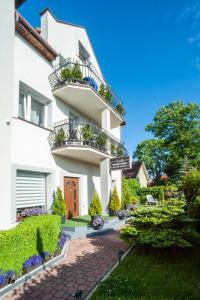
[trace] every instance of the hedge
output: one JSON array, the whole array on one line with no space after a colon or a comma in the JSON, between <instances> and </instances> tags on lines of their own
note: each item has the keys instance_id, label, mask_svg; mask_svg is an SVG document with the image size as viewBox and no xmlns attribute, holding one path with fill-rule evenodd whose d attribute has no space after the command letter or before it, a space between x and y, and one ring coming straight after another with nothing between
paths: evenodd
<instances>
[{"instance_id":1,"label":"hedge","mask_svg":"<svg viewBox=\"0 0 200 300\"><path fill-rule=\"evenodd\" d=\"M40 254L45 251L46 251L52 254L57 250L58 244L59 235L61 230L61 224L60 217L55 215L44 215L38 216L30 217L26 219L21 223L14 228L10 230L4 231L0 231L0 269L5 271L10 270L15 271L17 275L21 275L22 273L23 264L30 256Z\"/></svg>"},{"instance_id":2,"label":"hedge","mask_svg":"<svg viewBox=\"0 0 200 300\"><path fill-rule=\"evenodd\" d=\"M151 195L156 199L159 201L165 200L164 199L164 190L163 186L153 186L155 187L141 188L138 193L142 198L147 195Z\"/></svg>"}]
</instances>

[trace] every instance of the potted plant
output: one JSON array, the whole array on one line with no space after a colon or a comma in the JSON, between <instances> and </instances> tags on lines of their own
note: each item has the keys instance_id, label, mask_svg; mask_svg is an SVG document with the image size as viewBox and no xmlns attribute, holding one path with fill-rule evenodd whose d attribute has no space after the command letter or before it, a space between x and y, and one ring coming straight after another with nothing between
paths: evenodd
<instances>
[{"instance_id":1,"label":"potted plant","mask_svg":"<svg viewBox=\"0 0 200 300\"><path fill-rule=\"evenodd\" d=\"M99 230L103 228L104 224L104 222L102 218L100 217L98 218L97 218L92 221L92 225L95 230Z\"/></svg>"},{"instance_id":2,"label":"potted plant","mask_svg":"<svg viewBox=\"0 0 200 300\"><path fill-rule=\"evenodd\" d=\"M124 152L122 148L119 146L117 148L117 156L123 156Z\"/></svg>"},{"instance_id":3,"label":"potted plant","mask_svg":"<svg viewBox=\"0 0 200 300\"><path fill-rule=\"evenodd\" d=\"M123 115L121 116L125 115L125 110L122 104L120 102L116 107L116 108L120 115Z\"/></svg>"},{"instance_id":4,"label":"potted plant","mask_svg":"<svg viewBox=\"0 0 200 300\"><path fill-rule=\"evenodd\" d=\"M111 90L109 86L106 86L105 89L105 97L106 101L110 104L112 104L112 95Z\"/></svg>"},{"instance_id":5,"label":"potted plant","mask_svg":"<svg viewBox=\"0 0 200 300\"><path fill-rule=\"evenodd\" d=\"M105 87L103 83L101 83L99 87L98 93L102 96L105 97L106 91L105 92Z\"/></svg>"},{"instance_id":6,"label":"potted plant","mask_svg":"<svg viewBox=\"0 0 200 300\"><path fill-rule=\"evenodd\" d=\"M52 205L52 213L56 215L59 215L61 218L62 225L63 224L65 223L66 215L66 204L63 197L62 192L60 188L61 187L57 187L56 195Z\"/></svg>"},{"instance_id":7,"label":"potted plant","mask_svg":"<svg viewBox=\"0 0 200 300\"><path fill-rule=\"evenodd\" d=\"M100 149L105 151L105 146L107 142L107 137L105 133L103 133L99 134L96 138L96 143L98 147L99 149L100 147Z\"/></svg>"},{"instance_id":8,"label":"potted plant","mask_svg":"<svg viewBox=\"0 0 200 300\"><path fill-rule=\"evenodd\" d=\"M101 200L100 199L98 194L96 190L95 190L92 198L90 203L89 214L91 216L91 220L92 222L97 219L100 218L101 218L102 210Z\"/></svg>"},{"instance_id":9,"label":"potted plant","mask_svg":"<svg viewBox=\"0 0 200 300\"><path fill-rule=\"evenodd\" d=\"M118 194L116 187L115 186L111 197L110 204L110 208L111 214L117 216L121 208L121 204Z\"/></svg>"},{"instance_id":10,"label":"potted plant","mask_svg":"<svg viewBox=\"0 0 200 300\"><path fill-rule=\"evenodd\" d=\"M71 69L65 68L61 70L60 75L60 76L63 81L67 81L65 80L69 81L72 77L72 73Z\"/></svg>"},{"instance_id":11,"label":"potted plant","mask_svg":"<svg viewBox=\"0 0 200 300\"><path fill-rule=\"evenodd\" d=\"M116 145L112 143L111 146L111 153L112 155L116 155L117 151L117 149Z\"/></svg>"},{"instance_id":12,"label":"potted plant","mask_svg":"<svg viewBox=\"0 0 200 300\"><path fill-rule=\"evenodd\" d=\"M65 132L63 128L59 128L58 131L55 136L55 144L56 148L58 146L62 146L64 144L65 140Z\"/></svg>"},{"instance_id":13,"label":"potted plant","mask_svg":"<svg viewBox=\"0 0 200 300\"><path fill-rule=\"evenodd\" d=\"M92 140L94 136L94 132L91 128L90 124L84 124L81 129L81 133L84 141L84 144L89 144Z\"/></svg>"},{"instance_id":14,"label":"potted plant","mask_svg":"<svg viewBox=\"0 0 200 300\"><path fill-rule=\"evenodd\" d=\"M83 75L81 71L80 66L78 63L79 62L76 62L73 67L71 72L72 80L73 78L74 82L78 82L77 81L79 82L83 80Z\"/></svg>"}]
</instances>

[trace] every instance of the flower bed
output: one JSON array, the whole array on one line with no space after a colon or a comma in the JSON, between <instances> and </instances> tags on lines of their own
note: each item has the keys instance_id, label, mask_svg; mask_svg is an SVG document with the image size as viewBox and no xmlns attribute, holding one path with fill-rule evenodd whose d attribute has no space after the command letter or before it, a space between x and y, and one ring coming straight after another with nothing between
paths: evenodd
<instances>
[{"instance_id":1,"label":"flower bed","mask_svg":"<svg viewBox=\"0 0 200 300\"><path fill-rule=\"evenodd\" d=\"M16 227L13 229L5 231L0 231L0 270L4 270L0 272L0 288L13 281L15 276L20 277L23 273L27 273L52 258L56 253L60 254L66 242L68 236L64 233L61 233L61 227L60 216L44 215L42 216L31 217L26 219Z\"/></svg>"}]
</instances>

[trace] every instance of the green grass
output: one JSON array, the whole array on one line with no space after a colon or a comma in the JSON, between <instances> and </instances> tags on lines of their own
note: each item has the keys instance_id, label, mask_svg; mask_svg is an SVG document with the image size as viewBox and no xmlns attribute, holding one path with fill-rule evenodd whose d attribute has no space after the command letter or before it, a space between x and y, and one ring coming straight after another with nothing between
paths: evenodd
<instances>
[{"instance_id":1,"label":"green grass","mask_svg":"<svg viewBox=\"0 0 200 300\"><path fill-rule=\"evenodd\" d=\"M71 227L83 227L88 225L88 224L91 220L91 216L89 215L85 215L83 216L75 217L71 219L66 220L64 226ZM107 216L102 217L107 220L109 220L113 217Z\"/></svg>"},{"instance_id":2,"label":"green grass","mask_svg":"<svg viewBox=\"0 0 200 300\"><path fill-rule=\"evenodd\" d=\"M136 248L130 252L128 256L124 260L114 271L108 279L101 284L93 295L91 300L111 300L115 299L122 300L200 300L200 247L193 249L186 249L158 250L149 250L147 254L144 249Z\"/></svg>"}]
</instances>

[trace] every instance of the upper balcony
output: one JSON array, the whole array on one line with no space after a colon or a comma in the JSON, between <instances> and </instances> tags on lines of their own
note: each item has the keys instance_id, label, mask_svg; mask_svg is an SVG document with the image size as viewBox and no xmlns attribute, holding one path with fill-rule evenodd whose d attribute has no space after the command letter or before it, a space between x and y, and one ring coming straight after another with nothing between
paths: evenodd
<instances>
[{"instance_id":1,"label":"upper balcony","mask_svg":"<svg viewBox=\"0 0 200 300\"><path fill-rule=\"evenodd\" d=\"M52 88L53 94L67 103L74 108L82 113L90 119L93 120L101 126L101 113L105 108L109 109L111 113L110 124L111 128L118 127L124 123L123 118L125 114L125 110L121 101L108 85L105 81L103 81L92 66L93 65L86 65L78 62L74 62L70 60L65 60L65 62L54 67L54 71L49 77L49 81Z\"/></svg>"},{"instance_id":2,"label":"upper balcony","mask_svg":"<svg viewBox=\"0 0 200 300\"><path fill-rule=\"evenodd\" d=\"M50 134L48 138L52 153L55 154L72 158L92 163L99 165L101 160L101 159L110 158L127 155L127 151L123 143L122 143L105 130L99 128L91 122L87 123L85 122L83 123L72 121L65 120L60 122L55 123L53 131Z\"/></svg>"}]
</instances>

